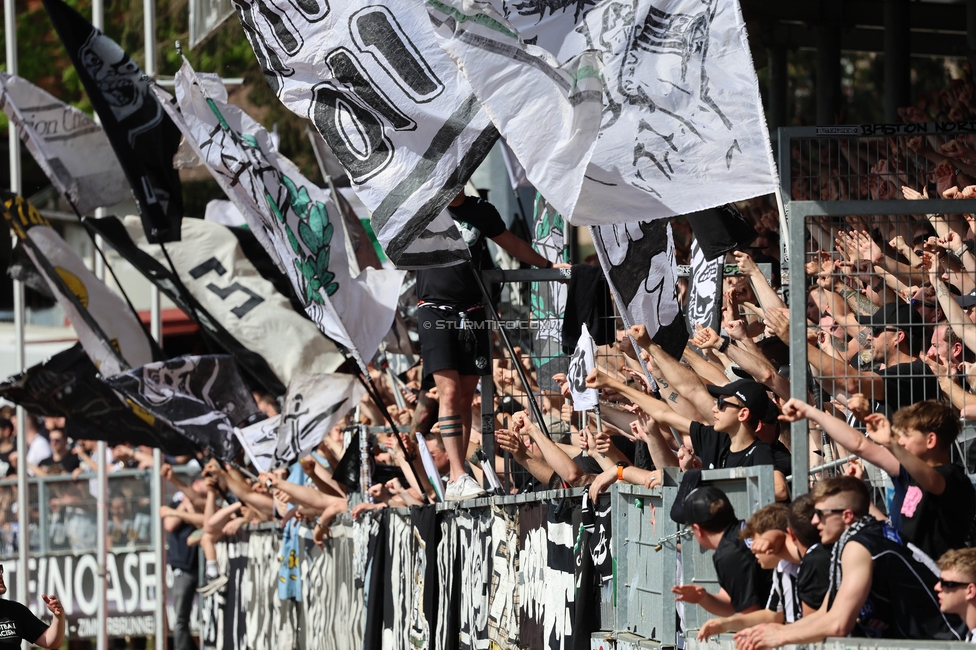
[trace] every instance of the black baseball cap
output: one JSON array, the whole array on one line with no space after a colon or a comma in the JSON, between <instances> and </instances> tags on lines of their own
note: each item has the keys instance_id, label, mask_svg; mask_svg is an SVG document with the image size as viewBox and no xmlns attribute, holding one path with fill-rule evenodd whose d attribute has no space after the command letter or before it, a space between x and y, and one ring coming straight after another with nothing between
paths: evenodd
<instances>
[{"instance_id":1,"label":"black baseball cap","mask_svg":"<svg viewBox=\"0 0 976 650\"><path fill-rule=\"evenodd\" d=\"M684 499L682 512L685 525L697 524L706 525L711 529L722 528L736 520L734 510L726 494L720 489L712 485L703 485L690 492ZM713 516L713 505L717 502L723 502L718 507L714 508L715 512Z\"/></svg>"},{"instance_id":2,"label":"black baseball cap","mask_svg":"<svg viewBox=\"0 0 976 650\"><path fill-rule=\"evenodd\" d=\"M723 396L732 396L737 398L742 404L750 409L751 415L750 419L757 422L765 418L771 407L771 401L768 396L765 386L753 380L747 379L740 379L722 386L711 385L707 387L709 394L714 397Z\"/></svg>"},{"instance_id":3,"label":"black baseball cap","mask_svg":"<svg viewBox=\"0 0 976 650\"><path fill-rule=\"evenodd\" d=\"M912 354L918 354L925 345L924 336L924 329L925 323L921 313L908 303L898 301L887 303L872 315L868 316L858 316L858 322L862 325L873 327L888 327L902 330L905 334Z\"/></svg>"},{"instance_id":4,"label":"black baseball cap","mask_svg":"<svg viewBox=\"0 0 976 650\"><path fill-rule=\"evenodd\" d=\"M976 305L976 289L967 294L955 297L956 302L963 308L968 308Z\"/></svg>"}]
</instances>

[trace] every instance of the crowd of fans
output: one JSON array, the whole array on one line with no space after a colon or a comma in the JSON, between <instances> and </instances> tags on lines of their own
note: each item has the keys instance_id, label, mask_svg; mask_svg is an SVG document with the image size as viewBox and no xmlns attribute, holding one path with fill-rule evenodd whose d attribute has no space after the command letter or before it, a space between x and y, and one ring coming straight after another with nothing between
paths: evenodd
<instances>
[{"instance_id":1,"label":"crowd of fans","mask_svg":"<svg viewBox=\"0 0 976 650\"><path fill-rule=\"evenodd\" d=\"M720 328L696 327L680 360L666 353L641 325L616 331L616 341L600 346L585 386L600 391L602 418L574 410L567 376L539 377L537 360L516 346L514 358L495 340L491 376L494 404L484 410L480 390L473 399L467 471L486 486L485 470L501 477L508 493L586 486L592 500L618 480L650 487L664 484L663 468L676 467L686 479L694 470L770 465L778 502L754 513L736 513L720 490L687 486L683 518L699 544L712 550L722 590L712 594L695 585L676 585L675 598L715 615L699 631L701 639L729 630L742 648L762 648L847 634L917 638L970 638L976 623L976 549L972 549L976 498L959 445L960 417L976 419L976 228L971 213L809 219L806 278L794 278L790 295L806 300L808 369L789 368L790 316L779 284L779 217L768 197L738 206L759 237L726 257L740 272L724 279ZM214 543L248 524L277 520L293 544L301 525L322 545L336 516L440 500L450 468L438 421L438 395L416 366L398 379L376 368L372 377L400 435L366 433L388 419L368 397L305 458L288 469L252 475L238 465L197 458L169 459L162 472L177 492L159 513L169 534L169 563L177 576L178 618L186 620L196 583L198 544L206 562L204 595L220 590L228 578L219 574ZM976 194L976 136L920 135L798 143L792 152L792 199L975 198ZM94 471L95 442L67 440L63 418L27 419L28 469L35 477ZM76 550L94 547L93 491L85 481L52 483L48 518L53 543ZM961 121L976 112L972 83L961 81L901 112L905 122ZM790 424L803 419L810 423L811 467L832 459L849 459L835 470L812 473L810 495L791 500ZM149 502L146 485L137 481L109 504L112 545L146 541L150 526L131 512ZM336 472L350 452L353 432L366 437L372 468L367 494L358 494L359 477ZM16 472L13 411L0 409L0 479ZM114 467L151 468L152 450L122 445L109 450L106 460ZM16 524L14 487L0 487L0 528L7 549ZM482 411L493 413L496 456L490 459L482 452ZM691 232L680 220L675 223L678 262L688 263ZM807 381L808 400L790 399L791 381ZM256 393L257 404L270 416L277 412L276 400ZM186 479L172 467L198 463L200 477ZM420 445L425 446L440 478L424 469ZM189 630L177 624L177 647L188 648ZM529 399L536 399L544 422L530 416ZM773 264L772 282L760 271L759 263Z\"/></svg>"}]
</instances>

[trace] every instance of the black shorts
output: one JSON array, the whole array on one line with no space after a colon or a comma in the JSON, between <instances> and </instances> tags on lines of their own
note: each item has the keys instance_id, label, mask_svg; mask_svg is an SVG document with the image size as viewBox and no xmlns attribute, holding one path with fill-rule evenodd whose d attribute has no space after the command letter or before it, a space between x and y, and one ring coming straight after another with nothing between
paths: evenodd
<instances>
[{"instance_id":1,"label":"black shorts","mask_svg":"<svg viewBox=\"0 0 976 650\"><path fill-rule=\"evenodd\" d=\"M471 327L462 328L460 315L456 312L430 307L420 306L417 311L418 327L423 363L423 371L425 377L438 370L456 370L461 375L475 376L491 374L490 338L486 320L486 313L483 307L465 313L464 319Z\"/></svg>"}]
</instances>

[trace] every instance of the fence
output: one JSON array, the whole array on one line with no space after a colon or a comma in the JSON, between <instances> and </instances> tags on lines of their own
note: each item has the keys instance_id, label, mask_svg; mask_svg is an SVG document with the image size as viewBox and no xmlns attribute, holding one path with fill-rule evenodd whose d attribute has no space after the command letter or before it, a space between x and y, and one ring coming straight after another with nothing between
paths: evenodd
<instances>
[{"instance_id":1,"label":"fence","mask_svg":"<svg viewBox=\"0 0 976 650\"><path fill-rule=\"evenodd\" d=\"M795 298L789 301L789 326L780 336L790 341L791 395L804 401L815 398L844 416L848 397L859 392L867 395L870 410L889 410L944 393L958 406L973 402L962 364L976 348L970 308L963 307L972 288L976 260L964 242L970 239L966 213L976 212L976 202L968 191L954 193L961 198L940 198L940 190L959 181L961 187L975 184L973 123L788 128L779 131L779 165L789 233L783 240L791 254L783 278ZM793 424L793 476L806 476L809 468L808 425L803 421ZM933 198L906 201L902 185ZM806 491L806 483L794 481L794 495ZM937 362L930 370L924 359L929 350ZM933 341L934 324L941 319L949 326L939 328ZM805 373L809 363L815 368L813 378ZM851 239L843 232L862 232ZM841 407L829 406L832 397Z\"/></svg>"}]
</instances>

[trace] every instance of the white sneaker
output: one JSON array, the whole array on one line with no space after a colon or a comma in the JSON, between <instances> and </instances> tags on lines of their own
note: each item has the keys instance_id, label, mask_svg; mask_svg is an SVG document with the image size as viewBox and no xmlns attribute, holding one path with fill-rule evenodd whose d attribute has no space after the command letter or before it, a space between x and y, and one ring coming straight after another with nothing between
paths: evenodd
<instances>
[{"instance_id":1,"label":"white sneaker","mask_svg":"<svg viewBox=\"0 0 976 650\"><path fill-rule=\"evenodd\" d=\"M197 589L197 592L203 597L207 597L211 596L221 589L229 580L228 576L222 575L218 575L205 585Z\"/></svg>"},{"instance_id":2,"label":"white sneaker","mask_svg":"<svg viewBox=\"0 0 976 650\"><path fill-rule=\"evenodd\" d=\"M448 481L445 493L445 500L450 501L459 501L486 496L487 494L475 480L475 479L466 473L454 482Z\"/></svg>"}]
</instances>

